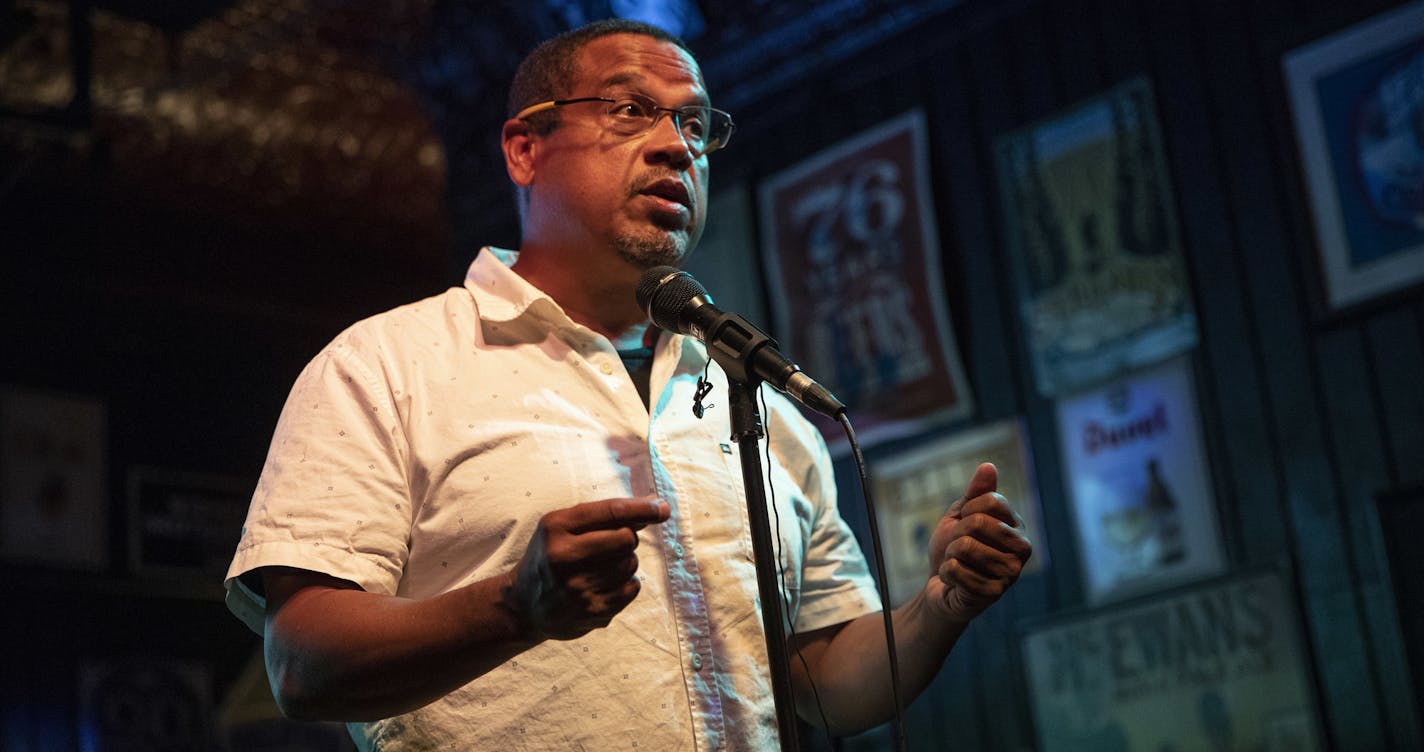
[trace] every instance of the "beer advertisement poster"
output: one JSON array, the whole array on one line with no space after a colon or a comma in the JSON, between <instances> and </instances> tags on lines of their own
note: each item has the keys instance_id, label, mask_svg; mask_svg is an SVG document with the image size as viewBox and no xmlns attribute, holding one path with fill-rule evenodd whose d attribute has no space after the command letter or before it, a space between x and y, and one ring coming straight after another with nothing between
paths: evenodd
<instances>
[{"instance_id":1,"label":"beer advertisement poster","mask_svg":"<svg viewBox=\"0 0 1424 752\"><path fill-rule=\"evenodd\" d=\"M1103 602L1222 572L1224 560L1209 467L1202 440L1189 357L1182 356L1097 389L1057 402L1059 440L1088 601Z\"/></svg>"},{"instance_id":2,"label":"beer advertisement poster","mask_svg":"<svg viewBox=\"0 0 1424 752\"><path fill-rule=\"evenodd\" d=\"M993 462L999 473L998 491L1024 521L1026 534L1036 544L1034 554L1023 571L1024 576L1038 572L1047 564L1048 553L1039 501L1022 421L1016 418L973 427L874 463L871 474L880 530L885 539L886 571L892 602L901 604L923 589L927 576L926 554L931 534L951 502L961 496L981 462Z\"/></svg>"},{"instance_id":3,"label":"beer advertisement poster","mask_svg":"<svg viewBox=\"0 0 1424 752\"><path fill-rule=\"evenodd\" d=\"M1021 318L1038 392L1051 398L1190 349L1197 342L1197 330L1170 178L1161 141L1151 86L1146 78L1136 78L1048 120L998 138L995 153L1006 232Z\"/></svg>"},{"instance_id":4,"label":"beer advertisement poster","mask_svg":"<svg viewBox=\"0 0 1424 752\"><path fill-rule=\"evenodd\" d=\"M1027 628L1019 645L1040 752L1170 752L1194 750L1258 750L1310 752L1324 748L1299 629L1301 618L1285 578L1273 570L1249 572L1192 585L1106 608L1052 619Z\"/></svg>"},{"instance_id":5,"label":"beer advertisement poster","mask_svg":"<svg viewBox=\"0 0 1424 752\"><path fill-rule=\"evenodd\" d=\"M929 161L924 113L915 110L880 124L767 178L758 186L763 248L776 337L790 357L845 402L863 447L970 414L972 403L945 302L938 235L927 167ZM847 449L842 429L833 422L814 415L833 451L842 454Z\"/></svg>"}]
</instances>

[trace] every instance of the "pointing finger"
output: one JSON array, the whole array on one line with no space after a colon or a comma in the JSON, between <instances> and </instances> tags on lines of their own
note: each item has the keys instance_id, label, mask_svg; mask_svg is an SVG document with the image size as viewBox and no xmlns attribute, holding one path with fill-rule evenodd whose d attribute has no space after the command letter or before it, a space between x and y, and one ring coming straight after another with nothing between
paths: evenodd
<instances>
[{"instance_id":1,"label":"pointing finger","mask_svg":"<svg viewBox=\"0 0 1424 752\"><path fill-rule=\"evenodd\" d=\"M574 533L622 528L640 529L650 524L656 524L667 520L671 514L669 504L655 496L644 497L607 499L579 504L564 510L566 529Z\"/></svg>"}]
</instances>

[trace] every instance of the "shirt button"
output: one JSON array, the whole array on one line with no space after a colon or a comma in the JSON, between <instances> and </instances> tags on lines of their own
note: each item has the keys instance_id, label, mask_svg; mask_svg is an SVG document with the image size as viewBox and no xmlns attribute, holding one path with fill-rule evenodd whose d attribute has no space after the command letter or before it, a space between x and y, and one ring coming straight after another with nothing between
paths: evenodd
<instances>
[{"instance_id":1,"label":"shirt button","mask_svg":"<svg viewBox=\"0 0 1424 752\"><path fill-rule=\"evenodd\" d=\"M684 549L680 543L674 542L671 545L671 551L675 557L681 559L684 555Z\"/></svg>"},{"instance_id":2,"label":"shirt button","mask_svg":"<svg viewBox=\"0 0 1424 752\"><path fill-rule=\"evenodd\" d=\"M702 667L702 660L699 654L694 653L691 657L690 661L692 666L694 670L700 670Z\"/></svg>"},{"instance_id":3,"label":"shirt button","mask_svg":"<svg viewBox=\"0 0 1424 752\"><path fill-rule=\"evenodd\" d=\"M606 375L611 375L613 372L613 367L611 363L607 361L600 362L599 368L602 373Z\"/></svg>"}]
</instances>

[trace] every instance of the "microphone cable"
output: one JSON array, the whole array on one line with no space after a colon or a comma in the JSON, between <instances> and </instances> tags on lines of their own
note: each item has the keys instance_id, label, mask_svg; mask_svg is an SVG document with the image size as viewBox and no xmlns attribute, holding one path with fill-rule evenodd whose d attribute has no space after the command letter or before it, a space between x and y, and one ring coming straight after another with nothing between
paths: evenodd
<instances>
[{"instance_id":1,"label":"microphone cable","mask_svg":"<svg viewBox=\"0 0 1424 752\"><path fill-rule=\"evenodd\" d=\"M853 428L844 410L836 416L846 434L855 462L859 477L869 530L872 551L876 572L876 583L879 588L895 710L894 730L896 750L905 752L907 748L904 714L897 649L894 637L893 618L881 540L866 465Z\"/></svg>"},{"instance_id":2,"label":"microphone cable","mask_svg":"<svg viewBox=\"0 0 1424 752\"><path fill-rule=\"evenodd\" d=\"M895 714L893 725L895 748L898 752L907 752L907 738L897 648L894 637L893 618L880 533L867 468L852 425L844 410L836 416L845 432L854 457L866 510L873 559L875 564L875 579L880 596ZM829 735L831 730L810 670L794 639L796 634L789 609L790 603L786 602L784 614L796 654L804 669L825 731ZM783 584L786 575L782 569L780 521L773 490L770 496L770 507L776 518L777 568ZM765 461L768 468L772 465L770 450L770 422L763 389L761 395L762 413L767 416L765 444ZM782 588L778 587L785 602L786 594Z\"/></svg>"}]
</instances>

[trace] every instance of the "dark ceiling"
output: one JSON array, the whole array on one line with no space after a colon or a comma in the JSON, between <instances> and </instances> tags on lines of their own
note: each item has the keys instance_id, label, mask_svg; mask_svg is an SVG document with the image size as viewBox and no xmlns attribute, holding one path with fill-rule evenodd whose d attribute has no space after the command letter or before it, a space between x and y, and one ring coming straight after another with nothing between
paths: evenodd
<instances>
[{"instance_id":1,"label":"dark ceiling","mask_svg":"<svg viewBox=\"0 0 1424 752\"><path fill-rule=\"evenodd\" d=\"M593 19L617 15L648 20L684 36L698 53L717 102L732 111L794 85L799 79L956 4L959 0L780 0L695 3L691 0L544 0L540 2L486 2L434 0L28 0L8 0L0 5L0 149L9 157L0 191L55 161L99 165L120 184L273 221L330 222L363 234L464 244L466 235L483 231L476 217L507 206L507 190L490 176L504 174L493 139L502 117L506 83L522 54L543 38ZM435 226L453 226L453 237L438 237Z\"/></svg>"}]
</instances>

